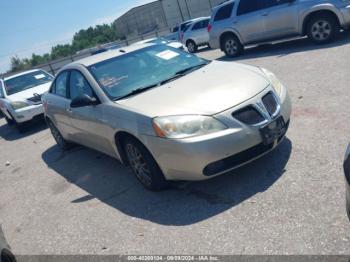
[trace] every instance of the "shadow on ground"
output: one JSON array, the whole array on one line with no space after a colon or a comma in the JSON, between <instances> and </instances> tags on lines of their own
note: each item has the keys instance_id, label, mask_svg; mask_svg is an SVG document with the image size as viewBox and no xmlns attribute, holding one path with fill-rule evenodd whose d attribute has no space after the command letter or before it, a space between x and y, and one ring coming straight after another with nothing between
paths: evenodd
<instances>
[{"instance_id":1,"label":"shadow on ground","mask_svg":"<svg viewBox=\"0 0 350 262\"><path fill-rule=\"evenodd\" d=\"M69 151L63 152L56 146L52 147L41 155L46 164L69 182L83 189L87 194L77 199L71 199L71 204L76 205L96 199L130 216L154 222L159 224L179 226L188 225L205 220L229 209L247 200L257 194L268 190L283 174L292 150L292 143L287 138L276 150L260 159L233 172L207 181L192 183L175 183L170 190L156 193L145 190L139 183L128 168L124 167L115 160L109 157L92 150L81 147L77 147ZM52 189L54 194L63 193L59 185L55 185ZM93 201L90 205L99 205L99 202Z\"/></svg>"},{"instance_id":2,"label":"shadow on ground","mask_svg":"<svg viewBox=\"0 0 350 262\"><path fill-rule=\"evenodd\" d=\"M229 58L224 55L216 60L225 61L236 61L254 58L273 56L283 57L294 53L310 51L314 50L331 48L345 45L350 44L350 31L341 32L337 40L332 43L324 45L317 45L313 43L307 38L300 38L286 41L260 45L251 47L245 49L244 53L238 58Z\"/></svg>"},{"instance_id":3,"label":"shadow on ground","mask_svg":"<svg viewBox=\"0 0 350 262\"><path fill-rule=\"evenodd\" d=\"M22 131L22 133L17 130L15 126L11 125L11 126L6 123L6 122L1 120L0 125L0 138L1 138L8 141L13 141L21 139L42 131L46 129L47 129L47 125L44 119L38 119L25 124L25 128L23 133Z\"/></svg>"}]
</instances>

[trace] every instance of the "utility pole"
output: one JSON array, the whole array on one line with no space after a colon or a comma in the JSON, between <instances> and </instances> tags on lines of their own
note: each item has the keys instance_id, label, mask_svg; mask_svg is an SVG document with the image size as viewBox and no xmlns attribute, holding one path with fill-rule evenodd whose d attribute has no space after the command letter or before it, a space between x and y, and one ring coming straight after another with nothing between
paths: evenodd
<instances>
[{"instance_id":1,"label":"utility pole","mask_svg":"<svg viewBox=\"0 0 350 262\"><path fill-rule=\"evenodd\" d=\"M212 10L213 8L211 1L212 0L208 0L209 2L210 9Z\"/></svg>"},{"instance_id":2,"label":"utility pole","mask_svg":"<svg viewBox=\"0 0 350 262\"><path fill-rule=\"evenodd\" d=\"M184 20L184 18L181 8L179 1L180 0L177 0L178 7L182 20L183 22Z\"/></svg>"},{"instance_id":3,"label":"utility pole","mask_svg":"<svg viewBox=\"0 0 350 262\"><path fill-rule=\"evenodd\" d=\"M183 0L185 1L185 3L190 20L191 19L192 19L190 11L188 5L187 0Z\"/></svg>"}]
</instances>

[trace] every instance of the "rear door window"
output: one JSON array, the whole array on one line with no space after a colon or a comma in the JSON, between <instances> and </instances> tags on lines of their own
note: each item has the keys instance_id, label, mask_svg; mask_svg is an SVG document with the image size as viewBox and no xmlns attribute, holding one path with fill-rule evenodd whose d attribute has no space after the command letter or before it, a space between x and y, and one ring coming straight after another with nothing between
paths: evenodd
<instances>
[{"instance_id":1,"label":"rear door window","mask_svg":"<svg viewBox=\"0 0 350 262\"><path fill-rule=\"evenodd\" d=\"M229 4L224 6L220 8L217 12L215 16L214 21L219 21L224 20L230 18L233 10L234 4L235 3L231 3Z\"/></svg>"},{"instance_id":2,"label":"rear door window","mask_svg":"<svg viewBox=\"0 0 350 262\"><path fill-rule=\"evenodd\" d=\"M67 71L63 71L65 72L60 73L58 77L56 78L55 83L52 87L52 88L51 92L61 97L67 98L67 87L69 72Z\"/></svg>"},{"instance_id":3,"label":"rear door window","mask_svg":"<svg viewBox=\"0 0 350 262\"><path fill-rule=\"evenodd\" d=\"M246 14L260 10L264 8L264 5L262 0L241 0L239 4L237 12L237 16L243 15Z\"/></svg>"},{"instance_id":4,"label":"rear door window","mask_svg":"<svg viewBox=\"0 0 350 262\"><path fill-rule=\"evenodd\" d=\"M192 31L203 29L207 28L209 24L210 20L208 19L206 20L205 20L198 22L192 27Z\"/></svg>"}]
</instances>

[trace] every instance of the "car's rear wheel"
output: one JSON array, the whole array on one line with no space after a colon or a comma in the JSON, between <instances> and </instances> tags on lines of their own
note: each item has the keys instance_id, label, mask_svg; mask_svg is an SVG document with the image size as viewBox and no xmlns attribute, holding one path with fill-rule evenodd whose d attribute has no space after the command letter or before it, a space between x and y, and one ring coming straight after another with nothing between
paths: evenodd
<instances>
[{"instance_id":1,"label":"car's rear wheel","mask_svg":"<svg viewBox=\"0 0 350 262\"><path fill-rule=\"evenodd\" d=\"M194 41L190 40L188 40L186 44L186 46L187 48L190 53L194 53L198 51L198 47Z\"/></svg>"},{"instance_id":2,"label":"car's rear wheel","mask_svg":"<svg viewBox=\"0 0 350 262\"><path fill-rule=\"evenodd\" d=\"M52 135L56 142L59 147L63 150L69 149L72 145L71 143L70 143L66 140L64 138L60 132L53 123L49 120L47 120L47 123L50 129Z\"/></svg>"},{"instance_id":3,"label":"car's rear wheel","mask_svg":"<svg viewBox=\"0 0 350 262\"><path fill-rule=\"evenodd\" d=\"M231 34L229 34L224 38L223 45L223 50L228 57L236 57L240 56L243 50L243 46L242 45L237 37Z\"/></svg>"},{"instance_id":4,"label":"car's rear wheel","mask_svg":"<svg viewBox=\"0 0 350 262\"><path fill-rule=\"evenodd\" d=\"M129 137L124 140L123 145L126 157L131 168L136 177L141 183L145 187L149 190L156 191L165 189L169 185L158 165L151 154L149 152L140 142L135 139Z\"/></svg>"},{"instance_id":5,"label":"car's rear wheel","mask_svg":"<svg viewBox=\"0 0 350 262\"><path fill-rule=\"evenodd\" d=\"M340 27L338 22L336 18L330 15L319 15L312 18L311 19L308 24L307 28L307 32L308 36L314 43L319 44L324 44L328 43L332 41L336 38L340 31Z\"/></svg>"}]
</instances>

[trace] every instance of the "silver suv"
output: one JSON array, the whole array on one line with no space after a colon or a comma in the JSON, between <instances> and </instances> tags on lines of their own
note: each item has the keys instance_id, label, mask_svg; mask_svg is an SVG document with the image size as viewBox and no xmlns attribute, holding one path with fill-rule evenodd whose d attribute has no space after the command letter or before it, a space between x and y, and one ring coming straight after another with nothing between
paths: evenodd
<instances>
[{"instance_id":1,"label":"silver suv","mask_svg":"<svg viewBox=\"0 0 350 262\"><path fill-rule=\"evenodd\" d=\"M187 48L190 53L194 53L198 51L198 47L208 45L209 41L209 34L207 30L210 21L210 17L202 17L204 18L200 18L195 22L191 23L187 29L184 33L182 42Z\"/></svg>"},{"instance_id":2,"label":"silver suv","mask_svg":"<svg viewBox=\"0 0 350 262\"><path fill-rule=\"evenodd\" d=\"M214 8L208 30L210 34L210 46L213 48L220 48L230 57L235 57L240 55L244 46L264 42L268 42L285 38L307 35L312 41L318 44L328 43L335 39L341 28L347 30L350 26L350 0L243 0L237 0L235 1L228 1Z\"/></svg>"}]
</instances>

